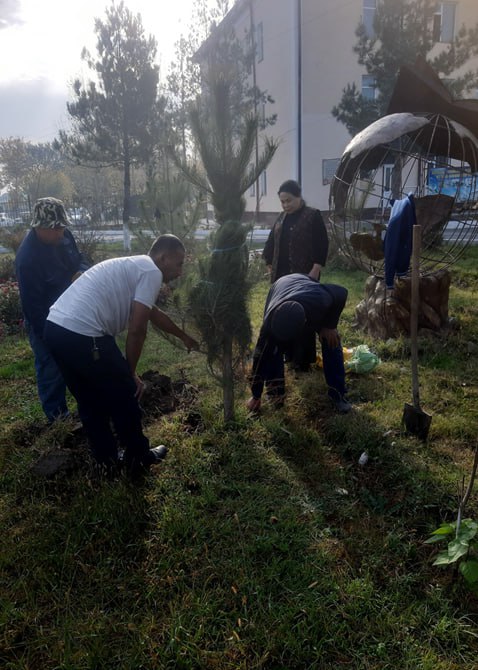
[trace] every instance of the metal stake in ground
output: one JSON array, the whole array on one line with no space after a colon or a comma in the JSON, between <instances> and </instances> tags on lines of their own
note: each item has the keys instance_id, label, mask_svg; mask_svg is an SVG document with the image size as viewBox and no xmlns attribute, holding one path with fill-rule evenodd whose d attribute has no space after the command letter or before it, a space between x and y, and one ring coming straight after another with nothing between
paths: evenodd
<instances>
[{"instance_id":1,"label":"metal stake in ground","mask_svg":"<svg viewBox=\"0 0 478 670\"><path fill-rule=\"evenodd\" d=\"M424 441L427 439L432 417L421 409L419 395L418 358L418 317L420 269L419 265L421 240L421 225L413 225L413 232L412 260L411 277L411 299L410 322L411 365L412 377L412 400L413 404L405 403L402 421L404 424L407 432L415 435Z\"/></svg>"}]
</instances>

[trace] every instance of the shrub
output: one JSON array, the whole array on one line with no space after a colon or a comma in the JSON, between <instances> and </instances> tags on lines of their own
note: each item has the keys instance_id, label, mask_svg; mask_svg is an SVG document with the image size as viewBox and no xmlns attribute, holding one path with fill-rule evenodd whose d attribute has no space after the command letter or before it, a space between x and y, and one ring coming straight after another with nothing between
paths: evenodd
<instances>
[{"instance_id":1,"label":"shrub","mask_svg":"<svg viewBox=\"0 0 478 670\"><path fill-rule=\"evenodd\" d=\"M0 284L0 335L6 335L19 333L23 327L23 316L18 286L17 282L13 281L2 281Z\"/></svg>"},{"instance_id":2,"label":"shrub","mask_svg":"<svg viewBox=\"0 0 478 670\"><path fill-rule=\"evenodd\" d=\"M0 244L16 253L19 247L25 236L26 232L25 227L19 227L15 226L15 227L7 229L3 228L0 231Z\"/></svg>"},{"instance_id":3,"label":"shrub","mask_svg":"<svg viewBox=\"0 0 478 670\"><path fill-rule=\"evenodd\" d=\"M13 255L4 255L0 260L0 282L7 281L11 281L15 280L15 260Z\"/></svg>"}]
</instances>

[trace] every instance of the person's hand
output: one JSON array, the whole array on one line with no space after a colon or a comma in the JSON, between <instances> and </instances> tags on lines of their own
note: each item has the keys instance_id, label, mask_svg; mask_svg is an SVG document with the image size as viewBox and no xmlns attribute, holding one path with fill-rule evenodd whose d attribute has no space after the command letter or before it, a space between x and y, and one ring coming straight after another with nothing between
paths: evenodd
<instances>
[{"instance_id":1,"label":"person's hand","mask_svg":"<svg viewBox=\"0 0 478 670\"><path fill-rule=\"evenodd\" d=\"M186 334L182 337L182 340L188 351L189 353L191 350L198 351L199 349L199 343L193 338Z\"/></svg>"},{"instance_id":2,"label":"person's hand","mask_svg":"<svg viewBox=\"0 0 478 670\"><path fill-rule=\"evenodd\" d=\"M336 329L322 328L320 332L319 331L319 336L321 340L325 340L328 345L331 349L338 347L340 344L340 340L338 332Z\"/></svg>"},{"instance_id":3,"label":"person's hand","mask_svg":"<svg viewBox=\"0 0 478 670\"><path fill-rule=\"evenodd\" d=\"M247 401L246 406L246 408L251 412L259 412L261 405L261 399L252 397Z\"/></svg>"},{"instance_id":4,"label":"person's hand","mask_svg":"<svg viewBox=\"0 0 478 670\"><path fill-rule=\"evenodd\" d=\"M146 385L139 376L140 375L134 374L134 379L136 386L136 393L135 391L134 397L138 399L138 401L142 399L141 398L145 390L146 386Z\"/></svg>"},{"instance_id":5,"label":"person's hand","mask_svg":"<svg viewBox=\"0 0 478 670\"><path fill-rule=\"evenodd\" d=\"M315 263L309 273L309 277L317 281L321 280L320 279L321 270L321 266Z\"/></svg>"}]
</instances>

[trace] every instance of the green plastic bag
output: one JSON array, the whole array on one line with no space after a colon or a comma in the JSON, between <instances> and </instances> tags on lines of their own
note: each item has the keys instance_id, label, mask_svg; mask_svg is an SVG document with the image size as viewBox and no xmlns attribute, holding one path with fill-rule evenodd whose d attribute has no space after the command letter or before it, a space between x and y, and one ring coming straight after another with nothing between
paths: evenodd
<instances>
[{"instance_id":1,"label":"green plastic bag","mask_svg":"<svg viewBox=\"0 0 478 670\"><path fill-rule=\"evenodd\" d=\"M346 360L344 360L344 364L346 372L353 372L358 374L367 373L373 370L380 362L379 357L369 349L368 345L357 345L353 350L352 356Z\"/></svg>"}]
</instances>

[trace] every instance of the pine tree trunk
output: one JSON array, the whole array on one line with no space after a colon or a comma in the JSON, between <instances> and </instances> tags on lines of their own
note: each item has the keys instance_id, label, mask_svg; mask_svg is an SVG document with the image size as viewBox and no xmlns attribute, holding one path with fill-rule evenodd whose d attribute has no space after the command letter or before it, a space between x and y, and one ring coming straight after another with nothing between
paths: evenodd
<instances>
[{"instance_id":1,"label":"pine tree trunk","mask_svg":"<svg viewBox=\"0 0 478 670\"><path fill-rule=\"evenodd\" d=\"M232 348L232 338L226 336L224 340L223 355L223 364L222 368L223 378L223 393L224 419L225 423L233 421L235 417L234 406L234 380L233 371Z\"/></svg>"},{"instance_id":2,"label":"pine tree trunk","mask_svg":"<svg viewBox=\"0 0 478 670\"><path fill-rule=\"evenodd\" d=\"M123 181L124 185L123 200L123 231L124 249L129 252L131 251L131 240L129 228L129 224L131 201L131 168L128 147L126 142L125 144L124 170Z\"/></svg>"}]
</instances>

